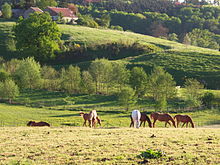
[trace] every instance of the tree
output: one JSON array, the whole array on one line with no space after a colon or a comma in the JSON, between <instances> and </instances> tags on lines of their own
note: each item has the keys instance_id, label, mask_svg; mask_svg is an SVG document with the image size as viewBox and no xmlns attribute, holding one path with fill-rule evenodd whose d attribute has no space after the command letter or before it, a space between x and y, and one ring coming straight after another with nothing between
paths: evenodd
<instances>
[{"instance_id":1,"label":"tree","mask_svg":"<svg viewBox=\"0 0 220 165\"><path fill-rule=\"evenodd\" d=\"M3 99L8 99L10 104L11 102L12 104L12 99L13 99L17 96L19 95L19 89L18 87L13 80L9 79L5 80L4 82L0 82L0 97L5 98Z\"/></svg>"},{"instance_id":2,"label":"tree","mask_svg":"<svg viewBox=\"0 0 220 165\"><path fill-rule=\"evenodd\" d=\"M150 28L151 30L151 35L155 37L163 37L167 38L169 30L170 29L166 28L163 24L162 26L162 23L158 22L153 22Z\"/></svg>"},{"instance_id":3,"label":"tree","mask_svg":"<svg viewBox=\"0 0 220 165\"><path fill-rule=\"evenodd\" d=\"M44 9L45 9L49 6L57 6L57 2L54 0L37 0L36 4L39 8Z\"/></svg>"},{"instance_id":4,"label":"tree","mask_svg":"<svg viewBox=\"0 0 220 165\"><path fill-rule=\"evenodd\" d=\"M202 98L202 100L203 104L209 108L211 108L211 106L215 98L215 95L214 94L210 92L206 92L206 94L205 92Z\"/></svg>"},{"instance_id":5,"label":"tree","mask_svg":"<svg viewBox=\"0 0 220 165\"><path fill-rule=\"evenodd\" d=\"M53 67L49 66L43 66L41 70L41 74L43 79L43 88L49 90L59 90L60 88L60 81L59 74Z\"/></svg>"},{"instance_id":6,"label":"tree","mask_svg":"<svg viewBox=\"0 0 220 165\"><path fill-rule=\"evenodd\" d=\"M178 41L178 35L174 33L170 33L172 34L169 34L167 39L173 41Z\"/></svg>"},{"instance_id":7,"label":"tree","mask_svg":"<svg viewBox=\"0 0 220 165\"><path fill-rule=\"evenodd\" d=\"M135 67L131 70L130 83L131 87L136 91L136 95L139 97L145 96L144 95L146 92L147 76L146 72L142 69L144 68L139 67Z\"/></svg>"},{"instance_id":8,"label":"tree","mask_svg":"<svg viewBox=\"0 0 220 165\"><path fill-rule=\"evenodd\" d=\"M68 4L68 7L76 16L78 12L78 7L77 9L76 5L72 4Z\"/></svg>"},{"instance_id":9,"label":"tree","mask_svg":"<svg viewBox=\"0 0 220 165\"><path fill-rule=\"evenodd\" d=\"M20 18L14 28L15 36L16 42L17 40L16 46L19 51L25 56L32 56L36 59L40 61L45 61L51 59L53 59L55 56L54 52L60 50L59 46L61 34L59 29L56 23L53 21L48 13L33 13L35 14L31 14L29 18L25 19Z\"/></svg>"},{"instance_id":10,"label":"tree","mask_svg":"<svg viewBox=\"0 0 220 165\"><path fill-rule=\"evenodd\" d=\"M96 60L92 62L89 68L89 71L93 78L96 84L96 93L101 92L105 92L102 90L106 89L107 94L108 92L108 90L111 85L113 73L112 66L112 62L106 59L96 59Z\"/></svg>"},{"instance_id":11,"label":"tree","mask_svg":"<svg viewBox=\"0 0 220 165\"><path fill-rule=\"evenodd\" d=\"M186 34L183 39L183 42L182 43L186 45L190 45L191 44L191 40L188 34Z\"/></svg>"},{"instance_id":12,"label":"tree","mask_svg":"<svg viewBox=\"0 0 220 165\"><path fill-rule=\"evenodd\" d=\"M176 96L176 84L174 80L173 79L172 75L171 75L163 70L163 68L159 67L155 67L152 72L150 76L149 75L149 80L147 86L149 92L153 97L156 102L156 105L157 109L162 110L164 110L166 107L167 103L167 99L171 98Z\"/></svg>"},{"instance_id":13,"label":"tree","mask_svg":"<svg viewBox=\"0 0 220 165\"><path fill-rule=\"evenodd\" d=\"M118 95L118 100L121 105L125 106L127 110L129 110L129 106L131 106L131 105L136 103L136 99L135 92L131 87L123 87Z\"/></svg>"},{"instance_id":14,"label":"tree","mask_svg":"<svg viewBox=\"0 0 220 165\"><path fill-rule=\"evenodd\" d=\"M207 31L209 30L193 29L193 31L189 33L188 34L189 37L191 41L191 45L193 45L207 48L218 49L219 47L218 43L215 41L214 36L215 36L214 33Z\"/></svg>"},{"instance_id":15,"label":"tree","mask_svg":"<svg viewBox=\"0 0 220 165\"><path fill-rule=\"evenodd\" d=\"M116 87L118 86L119 88L119 90L121 90L122 86L126 85L125 84L129 82L130 74L129 70L127 68L126 70L126 65L123 63L119 61L115 62L114 62L112 66L113 66L113 70L112 74L113 78L112 79Z\"/></svg>"},{"instance_id":16,"label":"tree","mask_svg":"<svg viewBox=\"0 0 220 165\"><path fill-rule=\"evenodd\" d=\"M99 21L99 25L103 27L107 27L106 28L110 26L110 23L111 19L110 15L104 14L103 14L100 19Z\"/></svg>"},{"instance_id":17,"label":"tree","mask_svg":"<svg viewBox=\"0 0 220 165\"><path fill-rule=\"evenodd\" d=\"M202 102L201 101L201 89L204 89L204 85L200 83L200 82L195 79L189 78L188 80L187 78L184 84L185 90L184 94L185 98L185 99L188 105L194 107L198 107L200 106Z\"/></svg>"},{"instance_id":18,"label":"tree","mask_svg":"<svg viewBox=\"0 0 220 165\"><path fill-rule=\"evenodd\" d=\"M61 76L62 86L65 91L71 94L76 94L80 92L81 78L81 74L80 69L79 67L70 65L67 70L63 68L61 72Z\"/></svg>"},{"instance_id":19,"label":"tree","mask_svg":"<svg viewBox=\"0 0 220 165\"><path fill-rule=\"evenodd\" d=\"M88 94L91 94L95 92L95 83L92 76L91 75L88 71L83 71L82 74L82 91Z\"/></svg>"},{"instance_id":20,"label":"tree","mask_svg":"<svg viewBox=\"0 0 220 165\"><path fill-rule=\"evenodd\" d=\"M11 7L8 3L4 3L4 5L2 7L2 12L3 18L8 19L10 19L12 15L12 11Z\"/></svg>"},{"instance_id":21,"label":"tree","mask_svg":"<svg viewBox=\"0 0 220 165\"><path fill-rule=\"evenodd\" d=\"M15 79L20 88L29 89L34 89L38 87L40 87L42 81L41 80L41 67L39 63L35 61L33 57L29 57L25 59L21 61L21 62L13 74L13 76Z\"/></svg>"}]
</instances>

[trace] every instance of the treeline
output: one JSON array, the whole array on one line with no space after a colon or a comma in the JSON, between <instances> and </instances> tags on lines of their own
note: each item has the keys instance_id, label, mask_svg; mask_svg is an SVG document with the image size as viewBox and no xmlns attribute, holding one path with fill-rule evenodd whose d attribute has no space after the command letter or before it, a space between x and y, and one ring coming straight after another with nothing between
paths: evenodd
<instances>
[{"instance_id":1,"label":"treeline","mask_svg":"<svg viewBox=\"0 0 220 165\"><path fill-rule=\"evenodd\" d=\"M50 91L60 91L69 94L90 94L113 95L118 96L119 103L127 107L136 102L138 98L143 98L147 96L153 98L157 109L162 110L166 108L168 100L177 97L177 90L175 81L171 75L160 67L155 67L149 75L140 67L133 67L131 70L127 69L126 64L120 61L110 61L106 59L97 59L91 62L88 70L82 70L77 66L70 65L68 68L64 68L57 70L50 66L42 66L32 58L27 58L23 60L12 59L12 60L4 63L2 59L0 74L0 97L3 99L8 99L10 103L15 97L19 95L19 90L22 91L26 89L42 89ZM183 97L187 105L191 107L199 107L203 103L209 105L214 98L214 95L209 93L201 97L201 90L205 87L195 79L187 79L184 86L185 88L184 97Z\"/></svg>"}]
</instances>

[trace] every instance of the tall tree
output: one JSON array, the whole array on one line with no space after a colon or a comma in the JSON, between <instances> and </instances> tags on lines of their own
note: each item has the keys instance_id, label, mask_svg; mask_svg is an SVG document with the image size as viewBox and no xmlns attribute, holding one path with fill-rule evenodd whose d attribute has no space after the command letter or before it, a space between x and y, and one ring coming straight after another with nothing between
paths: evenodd
<instances>
[{"instance_id":1,"label":"tall tree","mask_svg":"<svg viewBox=\"0 0 220 165\"><path fill-rule=\"evenodd\" d=\"M75 67L71 65L67 68L69 69L65 69L63 68L61 72L62 87L63 87L65 91L71 94L76 94L80 92L81 79L81 75L80 68L76 66Z\"/></svg>"},{"instance_id":2,"label":"tall tree","mask_svg":"<svg viewBox=\"0 0 220 165\"><path fill-rule=\"evenodd\" d=\"M197 107L201 105L202 104L201 97L201 89L204 89L204 85L200 83L200 82L195 79L189 78L188 80L187 78L184 84L185 90L184 94L185 98L185 99L188 105L192 107Z\"/></svg>"},{"instance_id":3,"label":"tall tree","mask_svg":"<svg viewBox=\"0 0 220 165\"><path fill-rule=\"evenodd\" d=\"M146 92L147 76L146 72L142 69L144 68L139 67L135 67L131 70L130 83L131 87L136 91L136 95L139 97L144 96L144 95Z\"/></svg>"},{"instance_id":4,"label":"tall tree","mask_svg":"<svg viewBox=\"0 0 220 165\"><path fill-rule=\"evenodd\" d=\"M57 2L54 0L37 0L36 4L39 8L44 9L45 9L49 6L57 6Z\"/></svg>"},{"instance_id":5,"label":"tall tree","mask_svg":"<svg viewBox=\"0 0 220 165\"><path fill-rule=\"evenodd\" d=\"M9 79L5 80L4 82L0 82L0 97L6 99L10 100L9 101L10 104L14 98L19 95L19 89L18 87L13 80Z\"/></svg>"},{"instance_id":6,"label":"tall tree","mask_svg":"<svg viewBox=\"0 0 220 165\"><path fill-rule=\"evenodd\" d=\"M171 98L175 96L176 96L176 84L174 80L173 79L172 75L171 75L163 70L163 68L159 67L155 67L152 72L149 78L148 84L147 85L149 93L153 96L154 100L156 101L157 107L160 110L164 110L166 107L167 103L167 99Z\"/></svg>"},{"instance_id":7,"label":"tall tree","mask_svg":"<svg viewBox=\"0 0 220 165\"><path fill-rule=\"evenodd\" d=\"M13 72L13 76L15 79L20 88L27 89L29 88L34 89L40 87L42 81L41 80L41 67L39 63L34 60L34 58L27 58L23 60L22 60L18 67L16 69L14 73Z\"/></svg>"},{"instance_id":8,"label":"tall tree","mask_svg":"<svg viewBox=\"0 0 220 165\"><path fill-rule=\"evenodd\" d=\"M14 28L15 36L16 42L17 40L16 46L19 51L26 57L27 56L34 56L36 60L42 61L46 61L55 57L55 53L54 52L60 50L59 45L60 41L61 33L56 23L53 21L48 13L41 13L43 14L33 13L35 14L31 14L29 18L25 19L20 18Z\"/></svg>"}]
</instances>

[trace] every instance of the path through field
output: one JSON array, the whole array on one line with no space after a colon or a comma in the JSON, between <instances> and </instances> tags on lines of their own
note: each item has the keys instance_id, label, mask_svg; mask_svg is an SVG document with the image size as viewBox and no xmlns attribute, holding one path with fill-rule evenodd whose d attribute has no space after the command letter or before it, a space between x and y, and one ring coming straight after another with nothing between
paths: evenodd
<instances>
[{"instance_id":1,"label":"path through field","mask_svg":"<svg viewBox=\"0 0 220 165\"><path fill-rule=\"evenodd\" d=\"M0 130L0 164L20 164L24 163L29 164L122 164L137 164L144 161L136 156L140 154L140 152L150 148L155 150L159 149L165 152L166 156L162 158L148 160L150 164L220 164L220 129L206 128L185 129L177 128L157 128L153 129L147 128L133 129L135 128L94 129L78 127L57 127L47 128L11 127L2 127Z\"/></svg>"}]
</instances>

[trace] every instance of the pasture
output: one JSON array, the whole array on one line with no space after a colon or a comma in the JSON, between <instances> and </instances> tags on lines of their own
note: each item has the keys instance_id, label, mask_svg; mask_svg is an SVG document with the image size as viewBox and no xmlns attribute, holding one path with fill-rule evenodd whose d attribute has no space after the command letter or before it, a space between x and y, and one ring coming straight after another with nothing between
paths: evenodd
<instances>
[{"instance_id":1,"label":"pasture","mask_svg":"<svg viewBox=\"0 0 220 165\"><path fill-rule=\"evenodd\" d=\"M78 127L54 127L50 128L8 127L0 128L0 142L0 163L3 164L81 164L139 164L143 163L143 159L138 158L139 154L147 149L160 150L166 153L162 158L156 159L148 159L149 164L214 164L220 164L220 135L219 133L220 129L204 128L189 129L159 128L152 129L148 128L142 128L138 129L130 128L124 128L94 129Z\"/></svg>"}]
</instances>

